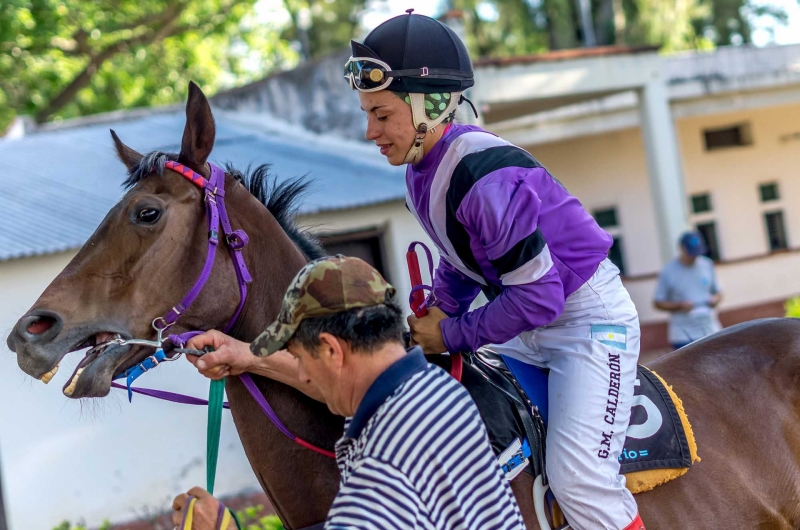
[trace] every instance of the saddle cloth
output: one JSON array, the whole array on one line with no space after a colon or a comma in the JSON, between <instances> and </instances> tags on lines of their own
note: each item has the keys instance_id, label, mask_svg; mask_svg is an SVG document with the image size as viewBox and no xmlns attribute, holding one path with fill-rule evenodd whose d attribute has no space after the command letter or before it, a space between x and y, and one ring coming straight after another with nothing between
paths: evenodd
<instances>
[{"instance_id":1,"label":"saddle cloth","mask_svg":"<svg viewBox=\"0 0 800 530\"><path fill-rule=\"evenodd\" d=\"M634 494L647 491L687 473L693 463L700 461L697 451L697 443L682 402L669 385L655 372L639 365L639 376L635 392L630 424L622 454L620 455L621 473L625 475L627 488ZM645 427L652 422L655 423L652 428ZM655 425L659 418L662 425ZM654 430L653 435L647 435Z\"/></svg>"},{"instance_id":2,"label":"saddle cloth","mask_svg":"<svg viewBox=\"0 0 800 530\"><path fill-rule=\"evenodd\" d=\"M477 353L465 354L462 382L475 402L486 425L492 447L497 455L508 453L509 448L525 445L527 453L520 453L515 465L523 464L526 471L535 477L544 471L547 403L547 373L539 368L497 355L487 350L482 350ZM659 375L640 364L638 370L630 423L620 461L620 472L625 475L628 488L633 493L645 492L686 473L693 463L699 461L695 438L681 401L671 388ZM449 355L431 355L427 359L448 371L450 366ZM503 465L510 480L519 470L512 472Z\"/></svg>"}]
</instances>

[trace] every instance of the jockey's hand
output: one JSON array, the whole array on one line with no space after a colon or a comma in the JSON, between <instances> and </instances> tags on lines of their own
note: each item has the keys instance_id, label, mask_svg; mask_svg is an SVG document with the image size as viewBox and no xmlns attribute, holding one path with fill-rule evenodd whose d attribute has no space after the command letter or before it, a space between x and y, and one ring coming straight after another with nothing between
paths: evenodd
<instances>
[{"instance_id":1,"label":"jockey's hand","mask_svg":"<svg viewBox=\"0 0 800 530\"><path fill-rule=\"evenodd\" d=\"M180 495L175 498L172 505L174 512L172 515L172 521L176 528L180 528L185 516L184 511L187 507L190 494L197 498L194 505L192 526L192 530L217 530L219 505L219 501L205 490L199 487L194 487L186 493ZM236 530L236 524L232 521L228 528L223 530Z\"/></svg>"},{"instance_id":2,"label":"jockey's hand","mask_svg":"<svg viewBox=\"0 0 800 530\"><path fill-rule=\"evenodd\" d=\"M202 350L210 345L215 350L202 356L186 355L187 359L195 366L202 375L214 380L218 380L228 376L235 376L252 370L257 359L251 352L248 344L237 340L216 330L212 330L188 340L187 348Z\"/></svg>"},{"instance_id":3,"label":"jockey's hand","mask_svg":"<svg viewBox=\"0 0 800 530\"><path fill-rule=\"evenodd\" d=\"M443 341L440 323L443 320L449 318L442 310L437 307L430 307L426 316L418 318L412 314L407 319L411 332L411 336L412 342L421 347L426 354L435 354L444 353L447 349Z\"/></svg>"}]
</instances>

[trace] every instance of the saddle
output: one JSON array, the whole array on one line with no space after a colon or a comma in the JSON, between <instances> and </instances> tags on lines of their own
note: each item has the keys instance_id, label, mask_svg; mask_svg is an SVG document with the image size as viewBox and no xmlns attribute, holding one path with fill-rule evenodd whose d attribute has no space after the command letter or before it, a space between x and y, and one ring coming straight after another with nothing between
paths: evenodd
<instances>
[{"instance_id":1,"label":"saddle","mask_svg":"<svg viewBox=\"0 0 800 530\"><path fill-rule=\"evenodd\" d=\"M491 444L508 479L512 479L523 471L540 478L543 486L547 484L546 465L547 381L548 371L496 354L488 349L481 349L477 352L464 354L461 381L475 402L486 426ZM634 494L650 490L661 484L685 474L694 462L699 461L695 439L681 401L671 388L658 374L640 365L634 393L630 423L620 461L620 472L626 476L628 489ZM446 355L430 355L428 361L446 370L450 369L451 357Z\"/></svg>"}]
</instances>

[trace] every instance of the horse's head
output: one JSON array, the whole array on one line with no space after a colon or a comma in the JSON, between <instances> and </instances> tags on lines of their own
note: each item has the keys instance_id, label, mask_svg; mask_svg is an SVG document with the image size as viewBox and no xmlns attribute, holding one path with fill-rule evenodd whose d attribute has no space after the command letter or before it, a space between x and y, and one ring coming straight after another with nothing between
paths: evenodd
<instances>
[{"instance_id":1,"label":"horse's head","mask_svg":"<svg viewBox=\"0 0 800 530\"><path fill-rule=\"evenodd\" d=\"M48 287L25 316L20 319L7 339L8 347L17 353L19 366L29 375L49 381L65 354L89 347L89 351L65 387L64 392L71 397L98 397L108 394L112 378L153 354L153 348L125 345L100 346L115 338L155 339L151 323L181 301L200 274L207 251L208 233L201 190L174 171L164 170L164 162L172 159L208 178L210 171L206 161L214 144L215 126L208 101L196 85L191 83L186 111L187 119L179 155L152 154L145 157L123 144L112 130L112 135L119 157L129 170L128 190L69 264ZM234 313L240 297L231 258L223 251L217 253L214 271L192 309L183 315L172 331L217 327Z\"/></svg>"}]
</instances>

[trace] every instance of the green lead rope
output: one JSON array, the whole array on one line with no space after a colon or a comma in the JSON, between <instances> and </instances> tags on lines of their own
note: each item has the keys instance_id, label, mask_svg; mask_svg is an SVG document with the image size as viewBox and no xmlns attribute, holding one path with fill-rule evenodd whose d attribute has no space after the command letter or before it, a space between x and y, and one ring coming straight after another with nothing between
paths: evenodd
<instances>
[{"instance_id":1,"label":"green lead rope","mask_svg":"<svg viewBox=\"0 0 800 530\"><path fill-rule=\"evenodd\" d=\"M207 491L213 495L215 483L216 472L218 460L221 431L221 426L225 385L225 379L210 381L208 405L207 440ZM237 527L241 529L242 527L235 513L235 511L228 509Z\"/></svg>"},{"instance_id":2,"label":"green lead rope","mask_svg":"<svg viewBox=\"0 0 800 530\"><path fill-rule=\"evenodd\" d=\"M210 383L208 405L207 444L207 491L213 495L214 490L216 473L219 451L225 383L224 378L220 380L212 380Z\"/></svg>"}]
</instances>

